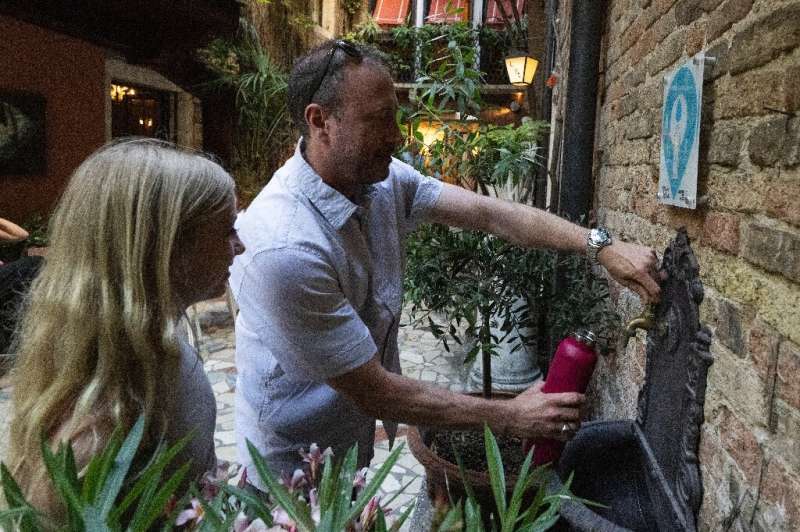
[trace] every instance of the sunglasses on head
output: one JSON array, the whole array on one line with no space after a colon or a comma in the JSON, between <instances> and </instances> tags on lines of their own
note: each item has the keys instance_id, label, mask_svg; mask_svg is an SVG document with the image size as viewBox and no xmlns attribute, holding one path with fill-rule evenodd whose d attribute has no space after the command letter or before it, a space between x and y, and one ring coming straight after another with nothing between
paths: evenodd
<instances>
[{"instance_id":1,"label":"sunglasses on head","mask_svg":"<svg viewBox=\"0 0 800 532\"><path fill-rule=\"evenodd\" d=\"M342 50L347 55L359 61L363 58L362 54L358 48L352 43L345 40L338 39L333 42L330 50L328 51L324 69L321 71L321 75L316 79L308 101L309 105L313 101L323 82L330 72L333 58L338 50Z\"/></svg>"}]
</instances>

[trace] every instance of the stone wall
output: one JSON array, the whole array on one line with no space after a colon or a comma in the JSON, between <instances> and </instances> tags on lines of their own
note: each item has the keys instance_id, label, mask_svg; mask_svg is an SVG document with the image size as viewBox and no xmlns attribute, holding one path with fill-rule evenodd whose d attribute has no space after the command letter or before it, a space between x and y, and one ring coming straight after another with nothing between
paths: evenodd
<instances>
[{"instance_id":1,"label":"stone wall","mask_svg":"<svg viewBox=\"0 0 800 532\"><path fill-rule=\"evenodd\" d=\"M701 530L800 530L800 167L800 117L800 0L609 0L604 36L596 140L595 208L599 223L609 226L617 237L663 249L678 227L686 225L699 260L706 293L702 318L715 332L700 453L705 491L700 516ZM707 65L703 96L698 192L702 204L694 211L657 203L663 77L684 60L702 50L718 61ZM642 333L625 352L602 360L593 385L594 417L634 418L637 393L644 374L644 350ZM625 290L616 290L619 307L628 319L640 309L637 299ZM560 57L566 57L570 0L563 0L558 25L563 46Z\"/></svg>"}]
</instances>

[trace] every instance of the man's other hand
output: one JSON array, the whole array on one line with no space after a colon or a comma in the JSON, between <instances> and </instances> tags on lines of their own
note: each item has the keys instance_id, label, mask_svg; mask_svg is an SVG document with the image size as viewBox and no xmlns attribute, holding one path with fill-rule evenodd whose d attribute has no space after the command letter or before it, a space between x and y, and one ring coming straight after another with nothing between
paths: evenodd
<instances>
[{"instance_id":1,"label":"man's other hand","mask_svg":"<svg viewBox=\"0 0 800 532\"><path fill-rule=\"evenodd\" d=\"M659 270L657 253L651 248L617 240L612 245L602 248L598 254L598 260L616 281L636 292L641 297L644 304L654 303L660 300L661 290L659 284L664 278L665 274Z\"/></svg>"},{"instance_id":2,"label":"man's other hand","mask_svg":"<svg viewBox=\"0 0 800 532\"><path fill-rule=\"evenodd\" d=\"M542 393L543 382L539 382L510 401L513 411L513 419L509 420L510 432L519 437L532 439L542 437L563 441L567 441L573 437L580 427L581 409L585 403L585 395L577 393Z\"/></svg>"}]
</instances>

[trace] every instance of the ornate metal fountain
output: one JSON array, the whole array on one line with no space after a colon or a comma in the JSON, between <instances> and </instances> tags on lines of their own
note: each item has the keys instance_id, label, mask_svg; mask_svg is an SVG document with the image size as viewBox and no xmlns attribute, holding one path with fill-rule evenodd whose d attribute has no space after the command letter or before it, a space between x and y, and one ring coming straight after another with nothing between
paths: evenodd
<instances>
[{"instance_id":1,"label":"ornate metal fountain","mask_svg":"<svg viewBox=\"0 0 800 532\"><path fill-rule=\"evenodd\" d=\"M558 466L558 474L551 475L549 488L556 491L570 474L575 474L571 488L577 496L603 504L607 507L590 507L572 501L562 506L560 528L564 530L607 532L638 531L696 531L696 518L702 498L702 484L697 453L704 406L707 374L713 360L709 350L712 333L699 322L699 309L704 293L699 277L699 268L685 230L681 229L665 252L662 267L668 277L662 285L662 300L654 309L646 346L647 359L645 380L639 396L636 420L586 422L572 441L567 444Z\"/></svg>"}]
</instances>

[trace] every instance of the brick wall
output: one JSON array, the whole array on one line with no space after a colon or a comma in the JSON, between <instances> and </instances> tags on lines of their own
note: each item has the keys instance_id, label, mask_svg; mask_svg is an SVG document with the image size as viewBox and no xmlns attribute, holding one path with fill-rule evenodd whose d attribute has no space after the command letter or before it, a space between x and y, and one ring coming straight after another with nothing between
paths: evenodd
<instances>
[{"instance_id":1,"label":"brick wall","mask_svg":"<svg viewBox=\"0 0 800 532\"><path fill-rule=\"evenodd\" d=\"M706 294L701 317L715 332L700 454L705 489L700 518L702 530L800 530L800 166L800 46L800 0L609 0L604 37L596 141L595 205L599 222L610 227L617 236L663 249L679 225L687 227L699 260ZM718 59L715 65L708 65L703 97L698 194L707 201L695 211L661 205L656 202L664 74L701 49ZM637 392L644 373L644 350L641 333L625 353L602 360L593 386L594 416L607 418L634 417ZM625 290L616 290L619 306L627 318L639 310L637 299ZM563 1L559 24L562 41L567 33L569 1Z\"/></svg>"}]
</instances>

